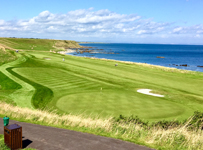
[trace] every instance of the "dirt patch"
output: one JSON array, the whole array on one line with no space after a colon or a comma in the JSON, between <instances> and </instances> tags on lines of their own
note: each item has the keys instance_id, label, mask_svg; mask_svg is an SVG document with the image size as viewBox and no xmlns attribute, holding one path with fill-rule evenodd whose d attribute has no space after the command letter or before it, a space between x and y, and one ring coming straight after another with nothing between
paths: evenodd
<instances>
[{"instance_id":1,"label":"dirt patch","mask_svg":"<svg viewBox=\"0 0 203 150\"><path fill-rule=\"evenodd\" d=\"M51 58L46 57L42 58L46 60L51 60Z\"/></svg>"},{"instance_id":2,"label":"dirt patch","mask_svg":"<svg viewBox=\"0 0 203 150\"><path fill-rule=\"evenodd\" d=\"M4 47L0 45L0 50L1 48L4 52L5 50L5 48Z\"/></svg>"},{"instance_id":3,"label":"dirt patch","mask_svg":"<svg viewBox=\"0 0 203 150\"><path fill-rule=\"evenodd\" d=\"M14 50L16 49L14 49L0 43L0 49L3 49L5 52L5 49Z\"/></svg>"}]
</instances>

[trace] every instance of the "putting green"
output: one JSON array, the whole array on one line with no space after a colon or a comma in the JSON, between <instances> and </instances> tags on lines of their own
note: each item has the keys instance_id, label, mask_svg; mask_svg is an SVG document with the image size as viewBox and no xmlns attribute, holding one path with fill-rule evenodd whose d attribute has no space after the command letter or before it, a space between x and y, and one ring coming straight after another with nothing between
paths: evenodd
<instances>
[{"instance_id":1,"label":"putting green","mask_svg":"<svg viewBox=\"0 0 203 150\"><path fill-rule=\"evenodd\" d=\"M136 92L136 90L132 91L120 89L114 87L114 90L109 90L111 85L107 85L99 83L94 80L87 79L87 77L79 76L63 70L55 68L52 69L48 68L26 68L17 68L13 70L23 76L30 79L35 82L46 86L50 88L55 93L54 98L56 107L64 112L76 114L83 114L88 115L92 114L94 116L98 115L103 117L110 116L115 116L124 115L128 116L134 114L145 119L149 119L172 118L170 117L176 118L182 115L186 110L190 112L187 108L180 104L165 100L164 98L153 97L144 95ZM91 91L88 90L91 89Z\"/></svg>"},{"instance_id":2,"label":"putting green","mask_svg":"<svg viewBox=\"0 0 203 150\"><path fill-rule=\"evenodd\" d=\"M82 114L80 113L88 114L92 114L102 116L106 116L110 115L113 116L117 116L121 114L129 116L130 115L135 114L144 119L161 118L174 117L178 116L182 114L187 110L183 105L177 104L173 102L167 101L162 98L153 99L153 100L149 97L141 99L140 99L142 95L135 93L124 91L117 92L111 91L107 91L101 90L100 92L84 93L77 93L69 95L63 97L58 100L56 106L60 109L66 112L76 114Z\"/></svg>"}]
</instances>

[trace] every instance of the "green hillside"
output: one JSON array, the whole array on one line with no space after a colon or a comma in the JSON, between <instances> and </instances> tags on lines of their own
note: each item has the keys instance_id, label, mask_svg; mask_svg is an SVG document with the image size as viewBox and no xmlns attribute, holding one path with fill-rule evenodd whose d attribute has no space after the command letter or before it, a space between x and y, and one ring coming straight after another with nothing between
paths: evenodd
<instances>
[{"instance_id":1,"label":"green hillside","mask_svg":"<svg viewBox=\"0 0 203 150\"><path fill-rule=\"evenodd\" d=\"M33 39L15 38L0 38L0 44L1 44L5 45L14 49L25 50L29 50L46 51L55 50L67 48L76 48L81 47L77 42L68 40L58 40L40 39Z\"/></svg>"},{"instance_id":2,"label":"green hillside","mask_svg":"<svg viewBox=\"0 0 203 150\"><path fill-rule=\"evenodd\" d=\"M203 113L199 113L203 110L203 73L143 64L91 58L79 57L67 55L63 55L56 52L73 47L80 47L77 42L72 41L56 40L34 39L0 38L0 116L3 117L6 115L15 120L61 128L65 128L78 131L125 140L159 149L202 149L202 123ZM138 89L151 89L152 93L164 95L164 97L159 97L138 93ZM17 48L19 52L14 52ZM182 120L189 119L186 121Z\"/></svg>"},{"instance_id":3,"label":"green hillside","mask_svg":"<svg viewBox=\"0 0 203 150\"><path fill-rule=\"evenodd\" d=\"M1 94L2 98L11 100L15 94L15 99L14 101L17 105L27 107L57 109L59 113L83 114L103 117L124 115L126 116L135 115L147 120L174 119L184 119L190 116L195 110L202 110L203 95L202 92L203 88L201 85L203 82L202 73L188 72L190 73L182 73L179 71L174 72L170 71L165 71L161 69L141 66L140 65L101 60L94 60L87 58L82 58L65 55L61 55L56 53L47 53L42 51L49 50L40 48L40 50L32 51L25 51L18 54L19 59L11 63L7 63L1 67L1 73L2 79L10 79L11 81L5 83L13 84L13 87L23 87L19 89L15 89L14 95L9 95ZM52 40L26 39L8 39L13 42L20 43L20 45L28 46L28 43L35 43L35 45L45 45L50 48L47 44L53 42ZM139 93L137 93L137 89L151 89L157 93L165 94L164 98L150 96ZM11 86L1 82L2 87L6 86L11 87ZM117 67L114 66L115 63L119 63ZM22 96L24 95L28 96L25 98ZM64 57L66 61L62 61ZM10 47L13 45L6 45ZM28 90L22 90L23 88ZM2 88L1 90L6 90Z\"/></svg>"},{"instance_id":4,"label":"green hillside","mask_svg":"<svg viewBox=\"0 0 203 150\"><path fill-rule=\"evenodd\" d=\"M48 48L33 51L23 51L18 54L19 59L13 62L0 66L1 76L11 80L8 84L13 84L13 87L22 87L19 89L15 89L15 92L7 96L1 92L1 96L10 100L13 98L15 103L20 106L34 108L38 108L57 109L58 113L62 113L83 114L95 116L106 117L112 116L116 117L122 114L125 116L136 115L143 119L152 121L152 120L175 119L182 120L192 115L194 111L203 109L203 95L202 93L203 87L201 86L203 82L202 73L195 72L181 73L181 71L160 68L149 66L144 66L136 64L129 64L121 62L102 60L98 60L86 58L63 55L57 53L45 52L49 48L51 47L52 40L28 39L9 39L10 41L24 45L24 49L30 43L34 43L38 41L37 45L43 45ZM137 92L138 89L151 89L156 93L166 95L162 98L143 94ZM115 67L114 63L118 63L118 67ZM0 84L5 86L5 82ZM10 47L13 45L6 45Z\"/></svg>"}]
</instances>

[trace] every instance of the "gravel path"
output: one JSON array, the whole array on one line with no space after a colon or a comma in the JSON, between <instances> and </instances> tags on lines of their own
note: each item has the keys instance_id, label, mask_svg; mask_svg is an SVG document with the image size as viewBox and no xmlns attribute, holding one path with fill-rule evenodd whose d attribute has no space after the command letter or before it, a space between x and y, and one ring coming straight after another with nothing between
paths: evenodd
<instances>
[{"instance_id":1,"label":"gravel path","mask_svg":"<svg viewBox=\"0 0 203 150\"><path fill-rule=\"evenodd\" d=\"M23 136L23 148L28 147L34 148L38 150L152 150L152 149L142 146L137 145L132 143L119 140L90 134L73 131L69 130L50 127L21 122L10 120L8 124L12 124L16 123L21 126L22 126ZM0 129L0 134L4 134L3 131L3 120L4 119L0 118L0 123L2 127Z\"/></svg>"}]
</instances>

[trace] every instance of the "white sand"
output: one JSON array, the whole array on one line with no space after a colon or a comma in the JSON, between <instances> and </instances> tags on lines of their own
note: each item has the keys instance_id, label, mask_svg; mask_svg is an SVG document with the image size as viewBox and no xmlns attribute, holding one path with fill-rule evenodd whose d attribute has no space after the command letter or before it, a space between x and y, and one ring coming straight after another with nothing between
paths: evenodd
<instances>
[{"instance_id":1,"label":"white sand","mask_svg":"<svg viewBox=\"0 0 203 150\"><path fill-rule=\"evenodd\" d=\"M60 51L57 53L63 54L76 52L76 50L68 49L64 50L66 51Z\"/></svg>"},{"instance_id":2,"label":"white sand","mask_svg":"<svg viewBox=\"0 0 203 150\"><path fill-rule=\"evenodd\" d=\"M164 97L164 95L156 94L151 93L149 92L153 90L150 89L141 89L137 90L137 92L148 95L159 97Z\"/></svg>"}]
</instances>

